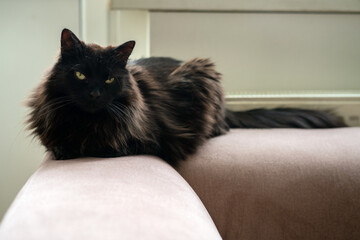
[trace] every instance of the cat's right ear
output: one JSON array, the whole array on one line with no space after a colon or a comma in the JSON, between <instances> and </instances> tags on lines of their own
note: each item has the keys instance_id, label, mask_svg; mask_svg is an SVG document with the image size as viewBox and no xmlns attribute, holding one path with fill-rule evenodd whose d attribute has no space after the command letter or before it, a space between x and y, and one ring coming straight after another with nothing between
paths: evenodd
<instances>
[{"instance_id":1,"label":"cat's right ear","mask_svg":"<svg viewBox=\"0 0 360 240\"><path fill-rule=\"evenodd\" d=\"M122 64L126 65L127 61L135 46L135 41L129 41L121 45L114 49L116 56L117 60Z\"/></svg>"},{"instance_id":2,"label":"cat's right ear","mask_svg":"<svg viewBox=\"0 0 360 240\"><path fill-rule=\"evenodd\" d=\"M73 32L66 28L62 30L61 37L61 54L68 53L72 53L76 52L82 48L82 44L81 42L76 36Z\"/></svg>"}]
</instances>

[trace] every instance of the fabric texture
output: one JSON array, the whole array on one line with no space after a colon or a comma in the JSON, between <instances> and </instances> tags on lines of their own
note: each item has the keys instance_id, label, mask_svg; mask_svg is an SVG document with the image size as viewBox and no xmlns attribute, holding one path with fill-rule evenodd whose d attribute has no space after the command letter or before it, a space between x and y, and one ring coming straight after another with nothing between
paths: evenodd
<instances>
[{"instance_id":1,"label":"fabric texture","mask_svg":"<svg viewBox=\"0 0 360 240\"><path fill-rule=\"evenodd\" d=\"M360 128L345 128L341 129L307 130L284 129L264 130L233 130L229 134L212 139L187 161L180 166L179 171L197 193L208 210L223 238L232 240L241 239L251 240L258 239L276 240L289 239L309 240L316 239L354 239L360 239Z\"/></svg>"},{"instance_id":2,"label":"fabric texture","mask_svg":"<svg viewBox=\"0 0 360 240\"><path fill-rule=\"evenodd\" d=\"M137 156L103 159L93 158L58 161L47 159L26 184L8 211L0 227L0 239L34 239L38 240L49 239L216 239L265 239L269 240L294 239L360 239L360 128L344 128L340 129L308 130L282 129L256 130L233 130L226 135L211 139L185 161L175 170L162 160L152 156Z\"/></svg>"},{"instance_id":3,"label":"fabric texture","mask_svg":"<svg viewBox=\"0 0 360 240\"><path fill-rule=\"evenodd\" d=\"M222 239L208 213L195 193L182 177L171 167L163 161L157 158L149 156L136 156L130 157L103 159L90 158L61 161L56 161L47 159L26 184L19 194L4 218L0 230L0 239L33 240L77 240L84 239L88 240L149 239L194 239Z\"/></svg>"}]
</instances>

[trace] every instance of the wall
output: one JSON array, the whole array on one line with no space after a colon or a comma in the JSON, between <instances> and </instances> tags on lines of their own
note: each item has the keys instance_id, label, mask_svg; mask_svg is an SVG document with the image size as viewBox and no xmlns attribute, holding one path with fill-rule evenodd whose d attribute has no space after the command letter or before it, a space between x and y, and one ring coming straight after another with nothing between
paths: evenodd
<instances>
[{"instance_id":1,"label":"wall","mask_svg":"<svg viewBox=\"0 0 360 240\"><path fill-rule=\"evenodd\" d=\"M0 87L1 91L0 98L0 112L1 116L0 133L0 219L19 190L41 162L45 151L38 143L26 135L30 134L25 129L24 122L27 110L23 103L32 90L44 75L45 70L51 66L59 51L61 29L65 27L72 29L75 33L79 33L79 2L72 0L53 1L41 0L0 0Z\"/></svg>"},{"instance_id":2,"label":"wall","mask_svg":"<svg viewBox=\"0 0 360 240\"><path fill-rule=\"evenodd\" d=\"M276 13L245 13L151 12L150 17L150 35L151 55L158 56L168 55L182 59L187 59L197 57L210 57L216 64L223 76L226 93L232 95L281 92L347 92L352 90L360 92L360 69L359 65L360 59L360 14Z\"/></svg>"}]
</instances>

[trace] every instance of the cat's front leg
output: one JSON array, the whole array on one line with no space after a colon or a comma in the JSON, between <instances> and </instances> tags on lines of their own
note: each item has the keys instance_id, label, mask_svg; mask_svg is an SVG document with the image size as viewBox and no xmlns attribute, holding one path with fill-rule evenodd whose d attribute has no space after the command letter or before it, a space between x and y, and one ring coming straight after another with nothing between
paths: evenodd
<instances>
[{"instance_id":1,"label":"cat's front leg","mask_svg":"<svg viewBox=\"0 0 360 240\"><path fill-rule=\"evenodd\" d=\"M57 146L51 149L51 150L54 155L56 161L57 160L65 160L69 159L78 158L80 157L80 153L69 148L64 146Z\"/></svg>"}]
</instances>

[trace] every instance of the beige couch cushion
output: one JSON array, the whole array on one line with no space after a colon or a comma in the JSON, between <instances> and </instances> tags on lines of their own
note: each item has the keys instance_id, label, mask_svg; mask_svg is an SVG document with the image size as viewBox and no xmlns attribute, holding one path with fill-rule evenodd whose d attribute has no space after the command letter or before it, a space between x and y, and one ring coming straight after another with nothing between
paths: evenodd
<instances>
[{"instance_id":1,"label":"beige couch cushion","mask_svg":"<svg viewBox=\"0 0 360 240\"><path fill-rule=\"evenodd\" d=\"M199 150L191 159L180 166L179 171L197 193L207 208L223 238L232 240L243 239L251 240L256 239L278 240L283 239L340 239L360 239L360 128L345 128L343 129L311 130L280 129L268 130L233 130L227 135L212 139Z\"/></svg>"},{"instance_id":2,"label":"beige couch cushion","mask_svg":"<svg viewBox=\"0 0 360 240\"><path fill-rule=\"evenodd\" d=\"M80 159L64 161L55 161L47 159L26 184L5 216L0 229L0 239L33 240L83 240L155 239L194 239L220 239L220 236L208 213L195 193L182 177L171 167L158 158L145 156L136 156L110 159Z\"/></svg>"}]
</instances>

